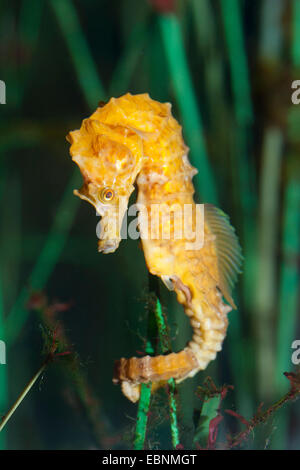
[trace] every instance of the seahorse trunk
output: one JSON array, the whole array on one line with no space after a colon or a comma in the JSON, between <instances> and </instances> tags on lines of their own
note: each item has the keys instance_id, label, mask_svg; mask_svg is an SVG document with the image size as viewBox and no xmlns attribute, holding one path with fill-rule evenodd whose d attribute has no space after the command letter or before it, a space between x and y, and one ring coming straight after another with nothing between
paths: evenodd
<instances>
[{"instance_id":1,"label":"seahorse trunk","mask_svg":"<svg viewBox=\"0 0 300 470\"><path fill-rule=\"evenodd\" d=\"M194 190L191 180L196 171L189 163L185 154L187 150L182 144L177 154L171 154L167 151L160 155L160 166L153 169L153 164L144 166L137 180L139 192L138 203L140 208L139 223L143 248L148 269L151 273L160 277L169 289L175 290L179 302L183 305L185 313L190 317L190 322L193 329L193 337L185 349L177 353L152 357L148 356L140 358L122 359L116 363L114 378L115 383L121 382L123 393L132 401L137 401L139 397L140 383L153 382L155 388L172 377L178 382L195 375L199 370L205 369L208 363L215 358L217 352L221 350L227 327L227 314L232 308L224 303L217 285L218 270L215 237L205 219L205 211L199 225L197 221L197 212L193 197ZM171 164L176 169L172 178L162 172L162 168L169 168ZM159 160L152 147L151 162ZM189 241L184 234L190 230L191 237ZM199 247L195 245L198 235L201 242ZM169 145L164 141L164 147L168 149ZM181 231L176 238L175 231ZM164 130L164 138L169 134ZM203 232L201 237L197 230ZM170 136L174 141L174 137L170 132ZM161 148L157 146L158 153Z\"/></svg>"}]
</instances>

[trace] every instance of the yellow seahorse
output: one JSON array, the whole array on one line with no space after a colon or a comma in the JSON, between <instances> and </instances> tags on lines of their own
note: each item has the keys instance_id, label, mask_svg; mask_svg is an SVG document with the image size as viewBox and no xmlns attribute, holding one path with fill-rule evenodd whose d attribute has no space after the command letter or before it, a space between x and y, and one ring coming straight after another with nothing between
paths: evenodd
<instances>
[{"instance_id":1,"label":"yellow seahorse","mask_svg":"<svg viewBox=\"0 0 300 470\"><path fill-rule=\"evenodd\" d=\"M239 243L227 216L220 209L204 203L204 224L200 225L204 235L201 246L194 243L197 239L197 212L193 197L194 189L191 178L198 172L188 161L188 147L184 144L181 127L171 113L171 104L154 101L146 94L132 95L128 93L118 98L111 98L108 103L100 107L87 119L83 120L81 128L69 133L67 139L71 143L70 154L81 170L84 180L84 187L74 193L94 206L101 217L101 231L98 246L100 252L109 253L116 250L121 240L121 224L136 180L138 188L139 226L146 263L150 272L160 277L169 289L174 289L190 320L193 331L193 338L181 352L162 356L122 359L117 362L114 378L114 382L121 382L123 392L133 403L139 399L141 383L152 381L154 386L173 377L178 382L203 370L221 349L227 328L227 313L235 306L231 296L231 291L241 265L242 258ZM173 236L179 226L184 206L193 208L186 216L191 235L188 241L185 236ZM168 211L173 217L165 217ZM229 304L223 302L222 295Z\"/></svg>"}]
</instances>

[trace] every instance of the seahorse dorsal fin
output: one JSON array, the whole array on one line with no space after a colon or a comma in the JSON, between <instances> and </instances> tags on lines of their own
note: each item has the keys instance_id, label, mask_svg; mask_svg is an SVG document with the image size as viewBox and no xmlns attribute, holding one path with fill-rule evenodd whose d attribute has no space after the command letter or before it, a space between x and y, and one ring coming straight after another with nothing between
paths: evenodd
<instances>
[{"instance_id":1,"label":"seahorse dorsal fin","mask_svg":"<svg viewBox=\"0 0 300 470\"><path fill-rule=\"evenodd\" d=\"M212 232L216 237L215 243L218 260L219 278L219 287L223 295L233 308L236 308L233 300L231 296L232 289L236 281L237 276L241 271L241 266L243 257L241 253L241 249L234 229L229 222L229 217L220 209L210 204L205 204L205 220Z\"/></svg>"}]
</instances>

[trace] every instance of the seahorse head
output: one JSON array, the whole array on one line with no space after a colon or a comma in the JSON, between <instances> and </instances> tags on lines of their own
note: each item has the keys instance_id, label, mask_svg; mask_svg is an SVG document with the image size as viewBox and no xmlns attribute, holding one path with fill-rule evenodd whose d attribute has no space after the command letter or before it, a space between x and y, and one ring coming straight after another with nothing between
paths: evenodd
<instances>
[{"instance_id":1,"label":"seahorse head","mask_svg":"<svg viewBox=\"0 0 300 470\"><path fill-rule=\"evenodd\" d=\"M83 176L84 182L82 188L73 192L81 198L88 201L95 207L97 214L101 216L101 228L99 235L98 250L104 253L114 252L118 248L121 238L121 227L123 218L128 206L129 198L134 189L134 181L141 168L143 159L143 146L141 136L132 129L117 124L113 125L101 122L101 118L105 121L102 111L105 108L99 108L90 118L84 120L80 129L69 133L67 139L71 144L70 153L74 162L78 165Z\"/></svg>"}]
</instances>

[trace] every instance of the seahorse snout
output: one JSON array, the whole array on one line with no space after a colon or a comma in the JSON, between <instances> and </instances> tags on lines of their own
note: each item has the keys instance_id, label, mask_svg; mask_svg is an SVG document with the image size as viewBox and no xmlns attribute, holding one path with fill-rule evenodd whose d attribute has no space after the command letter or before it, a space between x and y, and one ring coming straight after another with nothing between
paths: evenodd
<instances>
[{"instance_id":1,"label":"seahorse snout","mask_svg":"<svg viewBox=\"0 0 300 470\"><path fill-rule=\"evenodd\" d=\"M111 253L115 251L118 247L120 242L120 239L109 239L107 240L99 240L98 243L98 252L101 252L105 254Z\"/></svg>"},{"instance_id":2,"label":"seahorse snout","mask_svg":"<svg viewBox=\"0 0 300 470\"><path fill-rule=\"evenodd\" d=\"M114 252L118 247L120 243L121 239L121 230L122 218L123 214L119 215L117 211L107 211L102 217L100 221L97 226L96 233L98 237L98 251L105 254Z\"/></svg>"}]
</instances>

